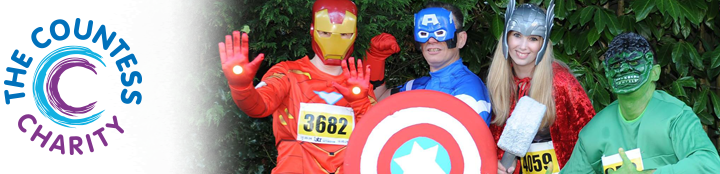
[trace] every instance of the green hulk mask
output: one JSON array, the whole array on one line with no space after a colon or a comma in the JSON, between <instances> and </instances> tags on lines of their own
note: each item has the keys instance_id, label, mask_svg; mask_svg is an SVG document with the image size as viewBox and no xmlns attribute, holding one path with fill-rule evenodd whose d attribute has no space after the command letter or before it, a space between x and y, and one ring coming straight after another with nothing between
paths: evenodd
<instances>
[{"instance_id":1,"label":"green hulk mask","mask_svg":"<svg viewBox=\"0 0 720 174\"><path fill-rule=\"evenodd\" d=\"M611 42L605 56L604 67L606 72L606 76L614 94L618 95L621 113L626 120L633 120L641 116L651 97L655 89L655 81L659 80L660 68L656 63L653 51L646 39L639 35L634 33L624 33L615 37Z\"/></svg>"},{"instance_id":2,"label":"green hulk mask","mask_svg":"<svg viewBox=\"0 0 720 174\"><path fill-rule=\"evenodd\" d=\"M613 93L620 94L627 94L636 91L644 84L648 81L653 64L653 56L652 52L630 51L624 51L605 58L608 58L605 65L606 76L612 88Z\"/></svg>"},{"instance_id":3,"label":"green hulk mask","mask_svg":"<svg viewBox=\"0 0 720 174\"><path fill-rule=\"evenodd\" d=\"M641 36L634 33L624 33L615 37L609 46L609 48L605 54L605 60L604 65L606 78L611 86L613 93L618 94L626 94L634 92L641 88L650 79L650 75L654 64L654 55L647 41Z\"/></svg>"}]
</instances>

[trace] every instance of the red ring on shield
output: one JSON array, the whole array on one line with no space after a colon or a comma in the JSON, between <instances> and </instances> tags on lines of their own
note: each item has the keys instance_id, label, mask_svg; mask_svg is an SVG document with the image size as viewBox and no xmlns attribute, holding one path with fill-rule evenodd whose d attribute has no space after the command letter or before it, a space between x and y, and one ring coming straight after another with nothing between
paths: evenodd
<instances>
[{"instance_id":1,"label":"red ring on shield","mask_svg":"<svg viewBox=\"0 0 720 174\"><path fill-rule=\"evenodd\" d=\"M446 149L451 161L451 174L474 173L497 173L497 160L496 145L488 127L484 121L474 110L458 99L450 95L440 92L428 90L414 90L395 94L374 106L362 117L354 130L347 147L344 167L344 171L351 174L362 173L376 173L387 174L391 173L390 165L394 153L401 145L411 139L418 137L426 137L438 142ZM416 117L405 114L414 112L405 112L410 110L433 111L435 112L424 112ZM437 118L437 122L433 120L426 122L414 120L424 118ZM393 127L393 123L401 123L400 126ZM480 165L469 163L477 161L479 160ZM377 146L382 143L382 148L369 146Z\"/></svg>"}]
</instances>

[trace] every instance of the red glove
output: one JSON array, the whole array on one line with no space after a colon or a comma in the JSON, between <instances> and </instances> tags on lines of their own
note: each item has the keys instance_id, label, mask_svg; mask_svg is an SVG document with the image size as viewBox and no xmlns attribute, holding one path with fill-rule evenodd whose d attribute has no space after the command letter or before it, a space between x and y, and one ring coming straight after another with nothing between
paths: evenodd
<instances>
[{"instance_id":1,"label":"red glove","mask_svg":"<svg viewBox=\"0 0 720 174\"><path fill-rule=\"evenodd\" d=\"M342 74L347 78L347 80L344 86L337 83L333 81L333 85L344 97L350 104L357 101L368 100L368 91L370 87L370 81L369 83L370 75L370 66L367 66L364 71L362 69L363 65L362 60L358 60L358 64L356 69L355 60L352 56L349 59L350 64L348 69L347 62L343 61L341 65L344 70Z\"/></svg>"},{"instance_id":2,"label":"red glove","mask_svg":"<svg viewBox=\"0 0 720 174\"><path fill-rule=\"evenodd\" d=\"M370 81L380 81L384 80L385 66L385 59L391 55L400 51L399 47L395 38L395 37L387 33L383 33L372 38L370 45L370 49L366 53L366 63L372 67L373 67L372 73L370 75Z\"/></svg>"},{"instance_id":3,"label":"red glove","mask_svg":"<svg viewBox=\"0 0 720 174\"><path fill-rule=\"evenodd\" d=\"M226 35L226 42L219 42L219 50L223 71L227 79L230 86L237 89L244 89L252 87L254 77L261 63L264 58L264 54L260 54L250 63L248 59L248 37L247 33L242 33L242 39L239 31L234 31L232 38L230 35ZM240 43L241 38L242 40L242 46Z\"/></svg>"}]
</instances>

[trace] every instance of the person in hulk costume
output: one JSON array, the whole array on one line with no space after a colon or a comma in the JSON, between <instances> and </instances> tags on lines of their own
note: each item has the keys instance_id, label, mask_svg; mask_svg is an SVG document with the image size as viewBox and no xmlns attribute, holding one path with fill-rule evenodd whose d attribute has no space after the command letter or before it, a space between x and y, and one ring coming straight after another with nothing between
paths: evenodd
<instances>
[{"instance_id":1,"label":"person in hulk costume","mask_svg":"<svg viewBox=\"0 0 720 174\"><path fill-rule=\"evenodd\" d=\"M361 59L357 61L357 69L354 58L349 56L353 51L353 44L357 35L357 9L354 3L348 0L318 0L312 5L313 22L310 28L313 49L315 56L311 59L306 56L298 60L281 62L273 66L262 78L260 83L253 87L253 79L264 57L261 53L252 62L248 58L248 35L235 30L232 36L227 35L225 42L219 43L219 51L222 63L222 68L228 82L234 102L240 109L251 117L260 118L273 114L273 128L278 152L277 165L271 173L343 173L342 167L344 162L346 145L355 124L375 101L370 82L370 66L363 66ZM386 33L373 38L367 55L369 59L383 59L399 50L395 38ZM372 56L385 56L381 58Z\"/></svg>"},{"instance_id":2,"label":"person in hulk costume","mask_svg":"<svg viewBox=\"0 0 720 174\"><path fill-rule=\"evenodd\" d=\"M604 65L607 79L618 99L599 112L580 132L578 140L570 159L559 173L699 173L720 173L720 158L715 148L704 131L696 115L691 108L683 102L663 91L656 89L656 82L660 77L660 67L654 59L655 54L646 39L636 33L624 33L615 37L609 45L609 49L605 54Z\"/></svg>"}]
</instances>

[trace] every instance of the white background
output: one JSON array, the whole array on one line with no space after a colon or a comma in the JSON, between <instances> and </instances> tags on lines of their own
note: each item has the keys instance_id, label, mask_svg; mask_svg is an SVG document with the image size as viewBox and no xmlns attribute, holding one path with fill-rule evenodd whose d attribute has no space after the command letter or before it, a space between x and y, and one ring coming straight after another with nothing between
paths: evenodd
<instances>
[{"instance_id":1,"label":"white background","mask_svg":"<svg viewBox=\"0 0 720 174\"><path fill-rule=\"evenodd\" d=\"M155 0L153 1L4 1L0 3L0 81L11 80L13 75L4 69L11 67L25 69L10 59L15 49L34 59L26 74L18 76L18 81L25 83L24 89L0 84L0 93L8 89L11 93L24 92L26 97L12 100L8 106L4 101L5 97L0 94L0 163L0 173L187 173L191 162L185 157L193 155L189 140L190 111L197 108L192 102L193 96L187 87L198 79L188 79L188 75L196 70L192 62L196 57L195 33L203 30L196 27L198 7L203 6L205 2L189 1ZM103 67L91 58L90 62L97 66L98 76L83 68L72 68L62 75L59 87L62 98L72 106L82 106L97 100L97 108L106 110L103 116L93 123L73 129L61 127L41 115L34 102L31 84L33 76L41 59L51 51L66 45L78 45L87 47L102 55L107 67ZM90 152L83 137L83 155L70 155L68 148L63 156L58 150L50 152L49 148L58 134L63 134L67 145L69 136L84 136L111 122L113 114L117 116L119 124L126 132L122 135L114 129L105 128L104 135L109 145L105 148L99 138L93 136L94 152ZM80 33L86 33L88 20L93 20L92 36L87 40L79 40L72 34L64 41L55 41L50 35L50 24L57 19L65 19L73 33L76 18L80 18ZM136 55L138 64L125 68L125 72L138 71L142 74L142 83L128 87L122 86L115 61L131 53ZM44 149L40 147L42 140L29 141L36 127L28 120L23 124L28 132L22 133L17 126L19 118L26 114L32 114L43 127L41 133L54 132ZM116 32L116 38L107 50L103 50L101 40L93 44L91 40L100 25L104 25L109 33ZM123 104L119 97L122 89L142 92L142 104ZM41 49L34 46L31 40L31 32L38 27L43 27L43 31L38 34L38 38L42 43L47 39L53 40L49 47ZM114 57L110 57L109 53L118 46L120 37L131 47L129 51L124 50ZM63 29L58 28L58 33L63 33Z\"/></svg>"}]
</instances>

